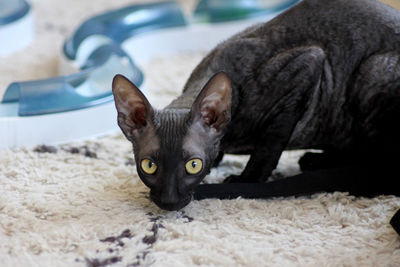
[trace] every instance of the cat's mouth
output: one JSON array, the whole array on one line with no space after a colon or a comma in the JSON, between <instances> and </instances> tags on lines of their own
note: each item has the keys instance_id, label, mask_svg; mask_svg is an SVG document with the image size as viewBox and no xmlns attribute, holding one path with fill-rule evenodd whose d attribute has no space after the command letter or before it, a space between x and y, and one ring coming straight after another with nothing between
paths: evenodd
<instances>
[{"instance_id":1,"label":"cat's mouth","mask_svg":"<svg viewBox=\"0 0 400 267\"><path fill-rule=\"evenodd\" d=\"M161 201L159 196L150 192L150 197L153 202L160 208L164 210L173 211L181 209L187 205L189 204L192 199L193 193L190 193L183 197L178 200L178 202L174 203L165 203Z\"/></svg>"}]
</instances>

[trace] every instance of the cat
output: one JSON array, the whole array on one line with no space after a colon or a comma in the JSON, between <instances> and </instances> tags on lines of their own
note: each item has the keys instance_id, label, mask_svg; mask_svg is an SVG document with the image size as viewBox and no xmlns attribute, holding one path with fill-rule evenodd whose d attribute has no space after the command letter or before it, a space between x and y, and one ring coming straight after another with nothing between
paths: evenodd
<instances>
[{"instance_id":1,"label":"cat","mask_svg":"<svg viewBox=\"0 0 400 267\"><path fill-rule=\"evenodd\" d=\"M138 175L149 188L152 201L161 208L167 210L179 210L190 202L196 190L197 198L276 195L293 195L323 191L348 191L356 195L400 194L396 182L396 160L390 154L400 148L400 15L398 11L375 0L305 0L266 23L257 24L237 34L216 46L193 71L184 87L183 93L162 110L154 109L140 90L125 77L116 74L112 85L119 125L126 138L132 142ZM224 184L198 186L213 166L217 165L224 153L250 154L250 158L242 174L227 177ZM324 153L307 153L300 159L301 175L267 183L284 149L322 149Z\"/></svg>"}]
</instances>

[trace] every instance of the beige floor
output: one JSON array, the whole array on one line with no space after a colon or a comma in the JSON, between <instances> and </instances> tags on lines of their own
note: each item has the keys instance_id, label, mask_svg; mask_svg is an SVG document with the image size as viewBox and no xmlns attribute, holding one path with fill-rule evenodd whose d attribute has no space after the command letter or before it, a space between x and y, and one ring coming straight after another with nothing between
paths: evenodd
<instances>
[{"instance_id":1,"label":"beige floor","mask_svg":"<svg viewBox=\"0 0 400 267\"><path fill-rule=\"evenodd\" d=\"M381 1L394 7L398 9L400 9L400 0L381 0Z\"/></svg>"}]
</instances>

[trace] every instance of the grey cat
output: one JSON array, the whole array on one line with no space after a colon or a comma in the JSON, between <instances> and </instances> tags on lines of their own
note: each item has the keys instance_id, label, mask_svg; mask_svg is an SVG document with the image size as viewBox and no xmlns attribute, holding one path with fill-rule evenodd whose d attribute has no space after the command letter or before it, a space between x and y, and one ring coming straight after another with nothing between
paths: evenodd
<instances>
[{"instance_id":1,"label":"grey cat","mask_svg":"<svg viewBox=\"0 0 400 267\"><path fill-rule=\"evenodd\" d=\"M330 191L335 190L349 191L357 195L400 194L395 184L394 166L398 163L390 154L400 148L400 15L398 11L375 0L305 0L267 23L255 25L221 43L205 57L192 73L185 86L182 94L163 110L155 110L136 86L119 74L113 79L113 91L118 112L118 123L128 140L132 142L138 173L142 180L151 190L151 198L161 209L174 210L182 208L191 201L195 189L212 167L218 163L224 153L251 154L250 159L241 175L227 177L226 183L263 183L261 187L237 184L233 185L223 184L208 196L227 197L227 190L231 190L230 196L241 195L240 190L270 189L272 195L293 195L322 190ZM284 180L284 185L280 187L273 182L265 183L275 168L284 149L321 148L325 153L314 154L308 153L300 159L300 165L304 173Z\"/></svg>"}]
</instances>

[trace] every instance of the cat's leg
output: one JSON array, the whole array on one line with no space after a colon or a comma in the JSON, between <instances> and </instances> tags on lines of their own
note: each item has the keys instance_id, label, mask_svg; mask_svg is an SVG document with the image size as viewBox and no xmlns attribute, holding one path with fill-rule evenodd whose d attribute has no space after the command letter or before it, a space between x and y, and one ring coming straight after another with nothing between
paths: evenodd
<instances>
[{"instance_id":1,"label":"cat's leg","mask_svg":"<svg viewBox=\"0 0 400 267\"><path fill-rule=\"evenodd\" d=\"M398 155L400 148L400 51L386 51L382 53L377 53L364 61L360 66L357 77L354 83L353 98L357 103L350 103L359 109L356 109L359 128L360 150L364 160L364 166L370 169L368 174L361 184L367 184L363 187L376 194L390 194L399 195L400 187L398 186L399 176L399 167ZM390 222L393 228L400 234L400 211L399 209Z\"/></svg>"},{"instance_id":2,"label":"cat's leg","mask_svg":"<svg viewBox=\"0 0 400 267\"><path fill-rule=\"evenodd\" d=\"M224 153L223 151L219 151L218 155L214 161L213 165L211 166L213 167L217 167L222 160L223 159Z\"/></svg>"},{"instance_id":3,"label":"cat's leg","mask_svg":"<svg viewBox=\"0 0 400 267\"><path fill-rule=\"evenodd\" d=\"M356 126L353 132L356 145L353 149L355 151L339 151L330 149L323 153L306 153L299 161L301 170L306 171L338 167L359 165L368 170L368 173L373 173L377 177L392 177L392 173L397 172L397 170L393 170L397 165L396 158L392 154L400 150L400 126L398 122L400 118L400 52L391 51L390 52L378 53L368 58L361 63L355 75L354 83L348 94L349 106L356 121ZM384 192L384 182L388 180L382 179L381 191ZM391 190L389 185L386 190Z\"/></svg>"},{"instance_id":4,"label":"cat's leg","mask_svg":"<svg viewBox=\"0 0 400 267\"><path fill-rule=\"evenodd\" d=\"M315 95L315 91L319 89L323 69L326 56L323 50L318 47L313 46L311 47L302 47L289 50L281 53L275 56L259 68L255 74L253 83L249 83L253 94L261 96L255 100L255 103L250 104L261 117L257 131L255 147L243 172L238 176L232 175L224 181L229 183L238 182L261 182L266 181L277 164L282 152L287 145L294 128L304 113L311 98ZM265 110L264 105L269 102L274 101L273 106L271 110ZM274 100L269 99L271 95L274 96Z\"/></svg>"},{"instance_id":5,"label":"cat's leg","mask_svg":"<svg viewBox=\"0 0 400 267\"><path fill-rule=\"evenodd\" d=\"M309 171L323 169L329 169L347 166L350 166L355 163L356 156L352 153L348 151L341 151L333 149L328 149L321 152L307 152L300 158L298 162L299 166L302 171Z\"/></svg>"},{"instance_id":6,"label":"cat's leg","mask_svg":"<svg viewBox=\"0 0 400 267\"><path fill-rule=\"evenodd\" d=\"M380 177L392 177L392 173L398 173L398 157L393 155L400 153L400 51L388 51L390 52L377 53L363 61L360 65L354 84L351 98L353 102L349 104L355 108L355 112L357 116L356 131L357 135L359 155L364 162L364 166L372 170Z\"/></svg>"}]
</instances>

